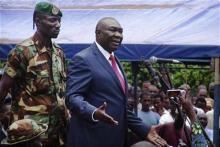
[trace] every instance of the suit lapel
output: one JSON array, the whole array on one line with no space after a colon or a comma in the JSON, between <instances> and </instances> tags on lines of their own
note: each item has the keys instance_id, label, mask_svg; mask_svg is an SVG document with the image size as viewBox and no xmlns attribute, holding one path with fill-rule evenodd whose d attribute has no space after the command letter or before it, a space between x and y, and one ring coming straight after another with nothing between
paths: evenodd
<instances>
[{"instance_id":1,"label":"suit lapel","mask_svg":"<svg viewBox=\"0 0 220 147\"><path fill-rule=\"evenodd\" d=\"M104 67L102 68L105 68L112 77L117 84L120 88L122 93L124 93L120 82L117 76L113 70L111 66L104 56L99 50L95 43L93 44L92 45L93 52L96 57L95 59L97 59L99 63ZM125 78L123 70L121 70L125 80L127 79ZM120 69L122 69L120 65L121 64L118 64ZM117 59L117 63L119 63L118 61ZM127 89L127 86L126 87Z\"/></svg>"}]
</instances>

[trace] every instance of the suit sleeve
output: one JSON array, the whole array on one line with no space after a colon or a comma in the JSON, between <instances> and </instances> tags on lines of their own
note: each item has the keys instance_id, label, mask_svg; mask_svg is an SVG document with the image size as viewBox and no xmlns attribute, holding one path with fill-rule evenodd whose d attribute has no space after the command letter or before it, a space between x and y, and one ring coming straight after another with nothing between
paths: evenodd
<instances>
[{"instance_id":1,"label":"suit sleeve","mask_svg":"<svg viewBox=\"0 0 220 147\"><path fill-rule=\"evenodd\" d=\"M147 125L143 123L143 121L139 118L132 112L128 109L126 110L127 112L127 116L128 128L132 130L135 133L144 139L145 139L150 129L150 126Z\"/></svg>"},{"instance_id":2,"label":"suit sleeve","mask_svg":"<svg viewBox=\"0 0 220 147\"><path fill-rule=\"evenodd\" d=\"M69 64L68 70L67 81L66 97L65 102L68 109L75 115L75 114L88 121L92 121L92 113L95 111L96 107L87 102L85 99L87 99L86 95L91 85L92 76L91 75L91 70L90 70L88 65L85 60L81 57L79 56L75 56Z\"/></svg>"}]
</instances>

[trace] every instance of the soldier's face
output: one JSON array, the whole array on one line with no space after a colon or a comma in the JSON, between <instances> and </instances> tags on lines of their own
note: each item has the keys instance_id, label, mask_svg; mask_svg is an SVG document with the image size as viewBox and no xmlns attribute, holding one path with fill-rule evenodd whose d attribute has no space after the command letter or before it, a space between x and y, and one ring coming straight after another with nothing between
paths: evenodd
<instances>
[{"instance_id":1,"label":"soldier's face","mask_svg":"<svg viewBox=\"0 0 220 147\"><path fill-rule=\"evenodd\" d=\"M41 18L39 21L38 30L45 36L49 38L57 38L58 35L60 31L61 23L61 18L62 17L58 16L43 15L39 18Z\"/></svg>"}]
</instances>

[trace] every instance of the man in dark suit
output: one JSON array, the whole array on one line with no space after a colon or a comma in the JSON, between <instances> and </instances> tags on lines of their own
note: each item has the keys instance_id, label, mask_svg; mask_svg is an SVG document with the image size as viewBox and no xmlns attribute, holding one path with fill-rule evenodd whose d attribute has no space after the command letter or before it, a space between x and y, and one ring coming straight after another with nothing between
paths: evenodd
<instances>
[{"instance_id":1,"label":"man in dark suit","mask_svg":"<svg viewBox=\"0 0 220 147\"><path fill-rule=\"evenodd\" d=\"M129 128L144 139L146 139L159 146L166 145L166 142L157 135L155 129L145 125L140 119L135 116L132 112L128 110L126 105L127 85L126 77L122 68L117 58L114 57L114 51L118 48L121 43L123 38L122 34L123 30L118 21L111 17L101 18L96 27L96 40L89 48L85 49L74 56L69 66L68 72L67 85L66 104L70 111L72 116L70 122L67 147L121 147L126 146L126 141L127 129Z\"/></svg>"}]
</instances>

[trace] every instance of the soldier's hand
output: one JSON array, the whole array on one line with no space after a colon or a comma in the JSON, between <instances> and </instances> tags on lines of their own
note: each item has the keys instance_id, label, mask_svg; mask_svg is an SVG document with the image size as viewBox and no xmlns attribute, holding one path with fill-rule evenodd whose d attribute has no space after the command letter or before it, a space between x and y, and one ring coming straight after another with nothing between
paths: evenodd
<instances>
[{"instance_id":1,"label":"soldier's hand","mask_svg":"<svg viewBox=\"0 0 220 147\"><path fill-rule=\"evenodd\" d=\"M107 104L108 103L104 102L103 105L99 106L98 108L94 113L94 118L97 120L99 120L112 125L118 125L118 121L114 120L114 118L107 114L106 111Z\"/></svg>"}]
</instances>

